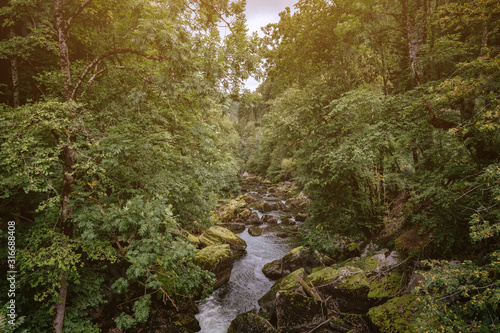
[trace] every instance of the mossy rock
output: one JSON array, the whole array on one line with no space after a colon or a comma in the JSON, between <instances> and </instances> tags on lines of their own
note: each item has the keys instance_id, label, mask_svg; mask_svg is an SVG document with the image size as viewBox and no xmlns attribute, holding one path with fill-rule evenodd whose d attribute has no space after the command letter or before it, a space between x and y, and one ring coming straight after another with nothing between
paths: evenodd
<instances>
[{"instance_id":1,"label":"mossy rock","mask_svg":"<svg viewBox=\"0 0 500 333\"><path fill-rule=\"evenodd\" d=\"M312 284L314 286L320 286L329 283L333 282L334 280L335 279L339 277L340 273L338 269L334 269L330 267L318 267L312 270L314 271L307 277L307 282Z\"/></svg>"},{"instance_id":2,"label":"mossy rock","mask_svg":"<svg viewBox=\"0 0 500 333\"><path fill-rule=\"evenodd\" d=\"M321 296L325 299L335 299L339 308L342 312L365 313L370 308L381 301L393 296L399 292L401 288L401 275L396 272L392 272L385 274L370 274L374 271L363 271L359 267L349 266L345 266L337 269L330 267L325 267L319 270L317 269L307 277L306 282L313 285Z\"/></svg>"},{"instance_id":3,"label":"mossy rock","mask_svg":"<svg viewBox=\"0 0 500 333\"><path fill-rule=\"evenodd\" d=\"M197 251L196 256L196 261L199 266L207 270L210 270L222 261L228 259L232 259L233 255L229 244L222 244L216 245L209 246Z\"/></svg>"},{"instance_id":4,"label":"mossy rock","mask_svg":"<svg viewBox=\"0 0 500 333\"><path fill-rule=\"evenodd\" d=\"M218 226L220 226L229 230L236 234L239 233L243 232L246 228L246 226L244 223L232 222L229 222L225 223L219 223Z\"/></svg>"},{"instance_id":5,"label":"mossy rock","mask_svg":"<svg viewBox=\"0 0 500 333\"><path fill-rule=\"evenodd\" d=\"M278 222L278 218L274 216L270 215L263 215L262 220L263 223L274 224L276 224Z\"/></svg>"},{"instance_id":6,"label":"mossy rock","mask_svg":"<svg viewBox=\"0 0 500 333\"><path fill-rule=\"evenodd\" d=\"M225 228L218 226L213 226L204 232L200 237L200 241L203 246L210 246L224 244L229 244L231 249L234 251L244 251L247 245L245 241L239 237L229 230Z\"/></svg>"},{"instance_id":7,"label":"mossy rock","mask_svg":"<svg viewBox=\"0 0 500 333\"><path fill-rule=\"evenodd\" d=\"M248 217L251 213L252 212L248 209L246 208L242 210L238 213L239 216L243 218Z\"/></svg>"},{"instance_id":8,"label":"mossy rock","mask_svg":"<svg viewBox=\"0 0 500 333\"><path fill-rule=\"evenodd\" d=\"M201 243L198 237L197 237L186 231L182 231L182 235L188 242L192 244L196 247L199 248L201 247Z\"/></svg>"},{"instance_id":9,"label":"mossy rock","mask_svg":"<svg viewBox=\"0 0 500 333\"><path fill-rule=\"evenodd\" d=\"M311 273L313 268L323 264L323 260L321 254L306 247L301 246L291 250L282 258L274 261L265 265L262 272L269 278L273 279L277 279L286 275L300 268L304 268L307 273Z\"/></svg>"},{"instance_id":10,"label":"mossy rock","mask_svg":"<svg viewBox=\"0 0 500 333\"><path fill-rule=\"evenodd\" d=\"M326 309L321 302L293 291L279 291L277 294L275 304L276 310L277 324L278 332L297 333L308 332L316 327L321 323L325 321L327 314Z\"/></svg>"},{"instance_id":11,"label":"mossy rock","mask_svg":"<svg viewBox=\"0 0 500 333\"><path fill-rule=\"evenodd\" d=\"M215 211L211 212L211 219L213 223L221 223L229 221L233 219L238 215L238 211L242 208L247 204L243 198L239 197L240 198L233 199L228 202L220 207Z\"/></svg>"},{"instance_id":12,"label":"mossy rock","mask_svg":"<svg viewBox=\"0 0 500 333\"><path fill-rule=\"evenodd\" d=\"M263 234L264 230L263 228L259 228L258 226L253 226L248 229L248 233L252 236L261 236Z\"/></svg>"},{"instance_id":13,"label":"mossy rock","mask_svg":"<svg viewBox=\"0 0 500 333\"><path fill-rule=\"evenodd\" d=\"M402 282L402 275L398 272L393 271L377 278L370 283L370 290L368 294L368 298L378 298L380 299L392 297L402 290L403 285Z\"/></svg>"},{"instance_id":14,"label":"mossy rock","mask_svg":"<svg viewBox=\"0 0 500 333\"><path fill-rule=\"evenodd\" d=\"M332 332L345 332L354 333L352 332L361 333L370 333L374 332L369 320L366 316L361 314L343 313L335 313L334 317L330 317L330 321L329 325L334 331Z\"/></svg>"},{"instance_id":15,"label":"mossy rock","mask_svg":"<svg viewBox=\"0 0 500 333\"><path fill-rule=\"evenodd\" d=\"M255 309L250 311L240 314L232 321L228 329L227 333L278 333L278 331L270 324L268 320L258 315Z\"/></svg>"},{"instance_id":16,"label":"mossy rock","mask_svg":"<svg viewBox=\"0 0 500 333\"><path fill-rule=\"evenodd\" d=\"M398 332L411 333L416 332L417 325L416 324L416 315L419 309L415 294L408 294L403 296L393 298L381 305L376 307L372 307L368 312L368 316L373 324L383 333Z\"/></svg>"},{"instance_id":17,"label":"mossy rock","mask_svg":"<svg viewBox=\"0 0 500 333\"><path fill-rule=\"evenodd\" d=\"M300 268L280 280L278 280L272 288L263 297L259 299L258 303L261 308L261 311L268 314L270 316L274 315L275 306L274 302L279 291L292 291L297 289L301 286L296 276L298 275L300 278L305 279L306 275L304 269Z\"/></svg>"},{"instance_id":18,"label":"mossy rock","mask_svg":"<svg viewBox=\"0 0 500 333\"><path fill-rule=\"evenodd\" d=\"M196 252L196 263L202 268L215 274L216 278L216 282L214 286L215 290L225 283L229 281L234 261L234 252L230 248L230 244L221 244L219 245L214 245L206 247Z\"/></svg>"}]
</instances>

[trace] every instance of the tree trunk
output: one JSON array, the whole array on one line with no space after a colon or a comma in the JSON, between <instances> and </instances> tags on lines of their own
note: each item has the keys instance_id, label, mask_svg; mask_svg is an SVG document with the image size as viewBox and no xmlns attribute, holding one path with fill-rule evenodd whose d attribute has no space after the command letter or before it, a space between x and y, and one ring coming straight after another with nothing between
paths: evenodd
<instances>
[{"instance_id":1,"label":"tree trunk","mask_svg":"<svg viewBox=\"0 0 500 333\"><path fill-rule=\"evenodd\" d=\"M63 185L61 209L62 213L62 217L60 223L60 228L62 233L70 238L73 236L72 224L71 220L72 216L72 208L70 200L70 196L73 191L74 176L75 152L72 146L75 138L71 131L68 131L67 139L60 157L63 162ZM60 62L60 66L64 79L64 97L66 102L70 102L72 93L71 84L71 76L69 52L67 43L68 37L68 22L64 19L63 4L63 0L56 0L55 5L55 16L58 35ZM56 333L61 333L63 329L67 293L68 289L68 272L61 272L61 286L58 293L58 302L53 320L53 326ZM74 118L75 113L73 109L69 110L68 119Z\"/></svg>"},{"instance_id":2,"label":"tree trunk","mask_svg":"<svg viewBox=\"0 0 500 333\"><path fill-rule=\"evenodd\" d=\"M69 51L67 43L68 37L68 28L66 20L64 19L63 4L63 0L56 0L55 7L55 14L56 24L58 32L59 53L60 59L60 65L64 78L64 96L66 101L69 101L71 98L71 75L70 66Z\"/></svg>"},{"instance_id":3,"label":"tree trunk","mask_svg":"<svg viewBox=\"0 0 500 333\"><path fill-rule=\"evenodd\" d=\"M488 35L489 31L488 26L488 19L485 19L483 26L482 36L480 52L480 56L484 56L486 53L488 41ZM490 15L486 16L489 17Z\"/></svg>"},{"instance_id":4,"label":"tree trunk","mask_svg":"<svg viewBox=\"0 0 500 333\"><path fill-rule=\"evenodd\" d=\"M402 6L403 26L405 33L405 39L406 39L411 70L417 84L417 86L421 84L420 76L418 71L417 56L419 49L415 41L412 40L411 28L408 7L408 0L400 0L401 6Z\"/></svg>"},{"instance_id":5,"label":"tree trunk","mask_svg":"<svg viewBox=\"0 0 500 333\"><path fill-rule=\"evenodd\" d=\"M58 298L62 301L56 305L56 313L53 321L53 325L55 332L62 332L64 320L65 312L66 299L68 287L67 281L68 277L68 273L64 273L61 278L61 286L58 293Z\"/></svg>"},{"instance_id":6,"label":"tree trunk","mask_svg":"<svg viewBox=\"0 0 500 333\"><path fill-rule=\"evenodd\" d=\"M13 89L13 107L17 107L20 105L19 96L19 77L17 63L17 57L15 54L10 60L11 74ZM9 34L9 38L12 39L15 37L15 33L14 26L11 26L10 29ZM10 20L13 20L12 16Z\"/></svg>"}]
</instances>

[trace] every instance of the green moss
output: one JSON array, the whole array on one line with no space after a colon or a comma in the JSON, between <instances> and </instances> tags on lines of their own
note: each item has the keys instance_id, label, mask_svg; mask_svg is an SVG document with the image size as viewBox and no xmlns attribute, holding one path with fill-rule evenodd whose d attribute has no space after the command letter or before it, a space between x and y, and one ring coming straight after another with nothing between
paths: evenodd
<instances>
[{"instance_id":1,"label":"green moss","mask_svg":"<svg viewBox=\"0 0 500 333\"><path fill-rule=\"evenodd\" d=\"M308 283L312 283L313 286L319 286L327 283L338 277L340 274L338 269L334 269L330 267L318 267L319 269L315 268L311 274L307 276L307 281Z\"/></svg>"},{"instance_id":2,"label":"green moss","mask_svg":"<svg viewBox=\"0 0 500 333\"><path fill-rule=\"evenodd\" d=\"M205 247L204 249L197 251L196 256L196 261L200 267L205 269L210 270L216 266L221 261L232 257L232 252L228 244L223 244L221 245L216 245Z\"/></svg>"},{"instance_id":3,"label":"green moss","mask_svg":"<svg viewBox=\"0 0 500 333\"><path fill-rule=\"evenodd\" d=\"M274 300L278 291L289 291L297 289L300 285L295 275L301 276L299 277L304 278L305 273L304 268L301 268L291 273L277 282L260 300L259 298L259 303L262 307L262 304Z\"/></svg>"},{"instance_id":4,"label":"green moss","mask_svg":"<svg viewBox=\"0 0 500 333\"><path fill-rule=\"evenodd\" d=\"M400 291L401 287L401 281L402 277L400 273L395 272L391 272L391 273L382 277L375 279L370 285L370 290L367 298L379 298L392 297Z\"/></svg>"},{"instance_id":5,"label":"green moss","mask_svg":"<svg viewBox=\"0 0 500 333\"><path fill-rule=\"evenodd\" d=\"M350 251L354 251L353 250L357 249L358 245L357 243L350 243L347 245L347 249Z\"/></svg>"},{"instance_id":6,"label":"green moss","mask_svg":"<svg viewBox=\"0 0 500 333\"><path fill-rule=\"evenodd\" d=\"M342 279L338 286L341 287L349 289L357 289L361 287L369 287L369 281L364 272L360 272L362 273L356 273L346 277Z\"/></svg>"},{"instance_id":7,"label":"green moss","mask_svg":"<svg viewBox=\"0 0 500 333\"><path fill-rule=\"evenodd\" d=\"M402 332L409 333L416 332L415 314L418 312L418 304L416 300L416 296L412 294L399 297L395 297L382 305L372 308L368 311L368 315L372 322L372 323L376 325L382 333L397 332Z\"/></svg>"},{"instance_id":8,"label":"green moss","mask_svg":"<svg viewBox=\"0 0 500 333\"><path fill-rule=\"evenodd\" d=\"M320 266L312 268L312 273L310 274L314 273L319 272L325 269L326 268L328 267L323 266Z\"/></svg>"},{"instance_id":9,"label":"green moss","mask_svg":"<svg viewBox=\"0 0 500 333\"><path fill-rule=\"evenodd\" d=\"M199 246L200 245L200 241L199 238L191 234L188 234L187 236L187 240L191 243L196 246Z\"/></svg>"},{"instance_id":10,"label":"green moss","mask_svg":"<svg viewBox=\"0 0 500 333\"><path fill-rule=\"evenodd\" d=\"M297 307L309 307L314 304L318 302L314 299L310 297L305 297L299 294L292 290L289 290L280 292L287 296L289 301L292 306Z\"/></svg>"},{"instance_id":11,"label":"green moss","mask_svg":"<svg viewBox=\"0 0 500 333\"><path fill-rule=\"evenodd\" d=\"M296 275L300 276L301 278L304 274L304 268L301 268L291 273L281 280L277 285L277 291L284 290L292 290L298 287L299 283L296 277Z\"/></svg>"},{"instance_id":12,"label":"green moss","mask_svg":"<svg viewBox=\"0 0 500 333\"><path fill-rule=\"evenodd\" d=\"M229 230L225 228L218 226L213 226L204 232L200 237L200 242L206 246L210 246L224 244L229 244L233 250L244 250L246 247L246 242L242 239Z\"/></svg>"},{"instance_id":13,"label":"green moss","mask_svg":"<svg viewBox=\"0 0 500 333\"><path fill-rule=\"evenodd\" d=\"M287 255L293 255L298 252L302 250L305 247L303 246L299 246L301 247L297 247L288 252Z\"/></svg>"}]
</instances>

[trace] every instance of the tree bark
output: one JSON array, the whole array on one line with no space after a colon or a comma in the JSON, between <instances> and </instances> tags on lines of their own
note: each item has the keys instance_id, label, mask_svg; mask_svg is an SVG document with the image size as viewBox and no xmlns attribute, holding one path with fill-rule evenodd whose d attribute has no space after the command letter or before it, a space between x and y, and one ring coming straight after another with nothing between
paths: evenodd
<instances>
[{"instance_id":1,"label":"tree bark","mask_svg":"<svg viewBox=\"0 0 500 333\"><path fill-rule=\"evenodd\" d=\"M71 75L70 64L69 51L67 43L68 37L68 28L66 20L64 19L63 4L63 0L56 0L55 5L55 13L56 25L58 33L59 52L60 60L60 65L64 78L64 96L66 101L69 101L71 98Z\"/></svg>"},{"instance_id":2,"label":"tree bark","mask_svg":"<svg viewBox=\"0 0 500 333\"><path fill-rule=\"evenodd\" d=\"M401 6L402 6L403 26L405 34L405 39L406 39L411 70L417 84L417 85L421 85L421 81L418 69L417 59L418 47L412 39L411 32L410 20L408 8L408 0L400 0Z\"/></svg>"},{"instance_id":3,"label":"tree bark","mask_svg":"<svg viewBox=\"0 0 500 333\"><path fill-rule=\"evenodd\" d=\"M68 276L67 272L62 275L61 286L58 293L58 298L62 301L56 305L56 313L53 321L53 325L55 332L62 332L63 328L64 319L65 313L65 309L67 294L68 286L67 282Z\"/></svg>"},{"instance_id":4,"label":"tree bark","mask_svg":"<svg viewBox=\"0 0 500 333\"><path fill-rule=\"evenodd\" d=\"M484 56L486 54L488 42L488 36L489 32L488 25L488 19L490 15L488 15L483 24L482 39L481 41L480 56Z\"/></svg>"},{"instance_id":5,"label":"tree bark","mask_svg":"<svg viewBox=\"0 0 500 333\"><path fill-rule=\"evenodd\" d=\"M13 89L13 107L17 107L20 105L19 94L19 77L17 63L17 55L13 55L10 60L11 74ZM15 38L15 29L13 25L10 28L9 34L9 38L11 39ZM13 20L12 16L10 20Z\"/></svg>"},{"instance_id":6,"label":"tree bark","mask_svg":"<svg viewBox=\"0 0 500 333\"><path fill-rule=\"evenodd\" d=\"M60 223L60 228L62 233L70 238L72 237L72 227L71 223L72 213L72 208L70 200L70 196L73 190L74 176L73 176L75 160L75 152L72 146L74 139L74 135L68 130L67 139L60 157L63 162L63 186L61 208L62 215ZM71 76L69 52L67 41L68 41L68 22L64 19L63 0L55 0L55 15L59 46L60 66L64 79L64 98L67 103L72 101L71 95L72 91L71 86ZM53 327L56 333L61 333L63 330L67 292L68 290L68 272L61 272L61 285L58 294L58 302L53 320ZM67 118L74 118L75 112L71 107Z\"/></svg>"}]
</instances>

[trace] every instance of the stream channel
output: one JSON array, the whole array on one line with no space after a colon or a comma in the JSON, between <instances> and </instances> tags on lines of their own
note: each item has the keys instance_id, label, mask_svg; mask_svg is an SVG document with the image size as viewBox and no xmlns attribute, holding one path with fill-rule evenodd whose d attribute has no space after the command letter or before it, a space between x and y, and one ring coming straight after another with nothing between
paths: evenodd
<instances>
[{"instance_id":1,"label":"stream channel","mask_svg":"<svg viewBox=\"0 0 500 333\"><path fill-rule=\"evenodd\" d=\"M282 238L274 231L264 233L260 236L251 236L248 232L248 227L237 235L246 241L247 245L246 252L242 257L235 261L231 274L230 281L218 289L207 299L198 303L199 311L196 317L200 324L201 329L200 333L226 333L231 321L239 314L255 308L259 309L258 301L276 282L267 278L262 272L263 266L267 263L283 257L289 251L294 247L295 239L290 237ZM283 198L277 197L268 192L268 188L265 184L255 185L248 189L249 193L258 195L260 201L264 201L273 204L279 201L285 204ZM281 222L280 218L285 211L277 210L264 213L257 210L251 210L257 213L261 219L263 215L271 215L278 218L278 224L272 226L279 227ZM264 228L269 225L265 223L260 226Z\"/></svg>"}]
</instances>

